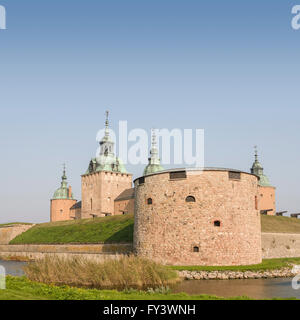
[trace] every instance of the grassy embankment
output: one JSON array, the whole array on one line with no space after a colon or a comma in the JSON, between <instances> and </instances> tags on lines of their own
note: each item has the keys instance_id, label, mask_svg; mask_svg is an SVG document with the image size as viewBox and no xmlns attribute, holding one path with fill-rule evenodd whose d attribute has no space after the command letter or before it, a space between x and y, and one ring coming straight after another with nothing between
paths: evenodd
<instances>
[{"instance_id":1,"label":"grassy embankment","mask_svg":"<svg viewBox=\"0 0 300 320\"><path fill-rule=\"evenodd\" d=\"M15 238L9 244L61 244L72 243L76 244L83 243L83 244L90 243L131 243L133 240L133 232L134 222L133 215L124 215L118 216L92 219L88 219L73 221L58 222L50 223L38 224Z\"/></svg>"},{"instance_id":2,"label":"grassy embankment","mask_svg":"<svg viewBox=\"0 0 300 320\"><path fill-rule=\"evenodd\" d=\"M300 219L286 217L268 216L261 216L261 220L262 232L269 233L300 233Z\"/></svg>"},{"instance_id":3,"label":"grassy embankment","mask_svg":"<svg viewBox=\"0 0 300 320\"><path fill-rule=\"evenodd\" d=\"M113 290L82 289L65 286L60 287L33 282L23 277L12 277L8 276L6 282L7 290L0 290L0 300L252 300L248 297L224 298L207 295L199 295L191 296L184 293L174 294L166 292L162 294L158 289L157 291L149 290L147 292L134 290L123 291L121 292Z\"/></svg>"}]
</instances>

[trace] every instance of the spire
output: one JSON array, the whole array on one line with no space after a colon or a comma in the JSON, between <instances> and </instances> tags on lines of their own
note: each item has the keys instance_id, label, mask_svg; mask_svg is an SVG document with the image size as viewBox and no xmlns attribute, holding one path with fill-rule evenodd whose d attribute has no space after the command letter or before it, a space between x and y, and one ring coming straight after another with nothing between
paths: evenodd
<instances>
[{"instance_id":1,"label":"spire","mask_svg":"<svg viewBox=\"0 0 300 320\"><path fill-rule=\"evenodd\" d=\"M109 112L107 109L106 114L105 129L105 136L108 137L109 137Z\"/></svg>"},{"instance_id":2,"label":"spire","mask_svg":"<svg viewBox=\"0 0 300 320\"><path fill-rule=\"evenodd\" d=\"M62 188L67 187L67 181L66 170L66 166L64 162L63 167L63 171L62 180L61 184Z\"/></svg>"},{"instance_id":3,"label":"spire","mask_svg":"<svg viewBox=\"0 0 300 320\"><path fill-rule=\"evenodd\" d=\"M258 158L258 151L257 146L254 147L255 155L255 160L253 164L251 169L251 173L256 175L259 176L260 180L259 183L260 186L270 186L270 183L268 178L265 174L264 176L264 171L263 167L259 161Z\"/></svg>"},{"instance_id":4,"label":"spire","mask_svg":"<svg viewBox=\"0 0 300 320\"><path fill-rule=\"evenodd\" d=\"M255 153L255 161L258 162L258 152L256 144L254 147Z\"/></svg>"},{"instance_id":5,"label":"spire","mask_svg":"<svg viewBox=\"0 0 300 320\"><path fill-rule=\"evenodd\" d=\"M147 166L144 171L144 175L146 175L152 173L153 173L164 170L160 163L159 154L157 146L157 141L156 130L154 129L152 129L152 140L150 154L150 158L148 158L149 162Z\"/></svg>"}]
</instances>

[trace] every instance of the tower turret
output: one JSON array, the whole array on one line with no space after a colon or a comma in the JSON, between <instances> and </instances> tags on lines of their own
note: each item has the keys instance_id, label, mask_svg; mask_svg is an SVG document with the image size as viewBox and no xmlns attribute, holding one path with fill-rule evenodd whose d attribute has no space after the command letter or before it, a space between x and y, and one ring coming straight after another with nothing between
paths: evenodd
<instances>
[{"instance_id":1,"label":"tower turret","mask_svg":"<svg viewBox=\"0 0 300 320\"><path fill-rule=\"evenodd\" d=\"M61 187L56 190L51 200L50 217L51 222L71 220L72 219L70 215L70 209L77 201L74 199L71 186L68 186L67 178L66 173L66 168L64 164L63 169L63 174L61 178Z\"/></svg>"},{"instance_id":2,"label":"tower turret","mask_svg":"<svg viewBox=\"0 0 300 320\"><path fill-rule=\"evenodd\" d=\"M148 158L148 160L149 162L144 171L144 175L146 175L160 171L162 171L165 169L161 166L160 161L159 154L157 146L157 139L156 135L155 130L152 130L152 144L150 152L150 158Z\"/></svg>"},{"instance_id":3,"label":"tower turret","mask_svg":"<svg viewBox=\"0 0 300 320\"><path fill-rule=\"evenodd\" d=\"M100 152L96 158L91 159L88 169L86 174L91 174L97 172L105 171L112 172L127 173L126 169L123 163L120 159L115 156L114 149L115 142L111 139L109 131L109 113L110 112L106 111L105 132L104 136L100 142Z\"/></svg>"},{"instance_id":4,"label":"tower turret","mask_svg":"<svg viewBox=\"0 0 300 320\"><path fill-rule=\"evenodd\" d=\"M267 176L265 175L264 174L264 170L261 164L258 159L258 155L257 146L255 146L255 160L253 164L251 169L251 173L256 175L260 177L259 184L261 186L271 186L271 185Z\"/></svg>"}]
</instances>

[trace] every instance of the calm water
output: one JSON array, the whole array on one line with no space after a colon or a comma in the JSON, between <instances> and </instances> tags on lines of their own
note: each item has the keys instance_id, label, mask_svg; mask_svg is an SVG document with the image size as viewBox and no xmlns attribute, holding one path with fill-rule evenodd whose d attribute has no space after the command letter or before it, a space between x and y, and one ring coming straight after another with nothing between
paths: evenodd
<instances>
[{"instance_id":1,"label":"calm water","mask_svg":"<svg viewBox=\"0 0 300 320\"><path fill-rule=\"evenodd\" d=\"M300 290L294 290L291 285L292 279L286 278L280 278L276 279L261 279L229 280L198 280L184 281L177 285L173 292L179 293L180 292L185 292L192 295L199 294L204 294L215 295L225 297L246 296L258 299L271 298L279 297L280 298L288 298L295 297L300 299Z\"/></svg>"},{"instance_id":2,"label":"calm water","mask_svg":"<svg viewBox=\"0 0 300 320\"><path fill-rule=\"evenodd\" d=\"M26 263L22 262L8 261L1 261L0 259L0 265L4 267L6 271L6 274L9 275L16 276L20 276L24 275L22 268Z\"/></svg>"},{"instance_id":3,"label":"calm water","mask_svg":"<svg viewBox=\"0 0 300 320\"><path fill-rule=\"evenodd\" d=\"M205 294L214 295L225 297L246 296L258 299L279 297L284 298L296 297L296 298L300 299L300 290L294 290L291 285L291 279L285 278L281 279L257 279L235 280L196 280L184 281L180 283L171 291L175 293L184 292L193 295ZM0 261L0 265L4 266L6 270L6 274L16 276L20 276L24 275L22 268L26 263L22 262L6 261Z\"/></svg>"}]
</instances>

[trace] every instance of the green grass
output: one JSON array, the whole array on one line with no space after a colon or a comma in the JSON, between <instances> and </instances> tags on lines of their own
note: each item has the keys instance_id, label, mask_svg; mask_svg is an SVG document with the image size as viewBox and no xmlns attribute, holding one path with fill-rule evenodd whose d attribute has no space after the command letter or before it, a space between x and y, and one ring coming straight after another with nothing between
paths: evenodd
<instances>
[{"instance_id":1,"label":"green grass","mask_svg":"<svg viewBox=\"0 0 300 320\"><path fill-rule=\"evenodd\" d=\"M244 266L171 266L170 269L181 271L185 270L190 271L238 271L242 272L247 271L254 271L252 272L258 271L277 270L283 268L291 266L291 264L300 264L300 258L280 258L278 259L264 259L261 264Z\"/></svg>"},{"instance_id":2,"label":"green grass","mask_svg":"<svg viewBox=\"0 0 300 320\"><path fill-rule=\"evenodd\" d=\"M7 290L0 290L0 300L252 300L247 297L239 297L226 299L219 297L207 295L199 295L191 296L184 293L175 294L169 293L162 293L150 291L146 292L132 290L119 292L115 290L107 290L85 289L73 288L66 286L59 287L51 285L42 284L28 280L24 277L14 277L8 276L6 282Z\"/></svg>"},{"instance_id":3,"label":"green grass","mask_svg":"<svg viewBox=\"0 0 300 320\"><path fill-rule=\"evenodd\" d=\"M11 244L54 244L77 243L131 243L133 240L133 234L134 220L133 215L124 215L120 216L81 220L40 224L36 225L30 229L18 236L9 243Z\"/></svg>"},{"instance_id":4,"label":"green grass","mask_svg":"<svg viewBox=\"0 0 300 320\"><path fill-rule=\"evenodd\" d=\"M300 219L292 218L288 217L266 216L262 215L261 218L262 232L271 233L300 233Z\"/></svg>"}]
</instances>

